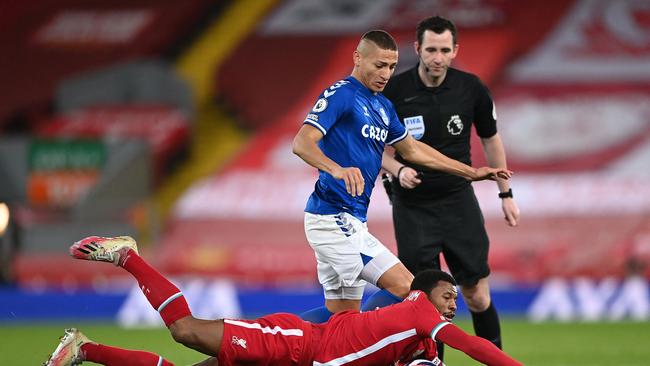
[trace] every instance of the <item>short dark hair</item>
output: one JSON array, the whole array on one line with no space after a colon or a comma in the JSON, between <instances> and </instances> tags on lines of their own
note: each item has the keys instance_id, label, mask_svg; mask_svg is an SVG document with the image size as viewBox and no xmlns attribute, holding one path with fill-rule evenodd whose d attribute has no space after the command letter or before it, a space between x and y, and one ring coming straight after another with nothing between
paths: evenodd
<instances>
[{"instance_id":1,"label":"short dark hair","mask_svg":"<svg viewBox=\"0 0 650 366\"><path fill-rule=\"evenodd\" d=\"M416 35L418 44L422 44L424 32L428 30L441 35L444 31L449 30L452 35L453 46L457 44L457 29L454 23L450 20L437 15L435 16L429 17L421 21L418 25L416 29Z\"/></svg>"},{"instance_id":2,"label":"short dark hair","mask_svg":"<svg viewBox=\"0 0 650 366\"><path fill-rule=\"evenodd\" d=\"M420 290L428 294L430 293L433 288L437 287L439 281L443 281L448 282L455 286L457 285L456 281L451 275L446 272L440 270L428 269L420 272L416 275L411 284L411 291L416 290Z\"/></svg>"},{"instance_id":3,"label":"short dark hair","mask_svg":"<svg viewBox=\"0 0 650 366\"><path fill-rule=\"evenodd\" d=\"M362 35L361 40L365 40L373 42L377 46L382 49L387 50L392 50L397 51L397 44L394 38L387 32L383 30L371 30Z\"/></svg>"}]
</instances>

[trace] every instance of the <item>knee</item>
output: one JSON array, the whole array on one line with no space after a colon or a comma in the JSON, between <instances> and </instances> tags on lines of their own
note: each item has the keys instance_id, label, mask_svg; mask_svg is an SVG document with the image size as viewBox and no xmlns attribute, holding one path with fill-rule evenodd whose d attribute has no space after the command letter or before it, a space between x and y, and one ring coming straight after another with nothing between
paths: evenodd
<instances>
[{"instance_id":1,"label":"knee","mask_svg":"<svg viewBox=\"0 0 650 366\"><path fill-rule=\"evenodd\" d=\"M489 307L491 300L489 292L476 291L468 294L463 293L463 296L469 310L473 312L481 312L485 311Z\"/></svg>"},{"instance_id":2,"label":"knee","mask_svg":"<svg viewBox=\"0 0 650 366\"><path fill-rule=\"evenodd\" d=\"M461 286L461 291L466 304L470 311L477 313L487 310L491 303L490 291L487 278L481 278L475 285L471 286Z\"/></svg>"},{"instance_id":3,"label":"knee","mask_svg":"<svg viewBox=\"0 0 650 366\"><path fill-rule=\"evenodd\" d=\"M398 263L382 275L377 282L378 287L382 288L399 297L404 298L408 295L414 277L402 263Z\"/></svg>"},{"instance_id":4,"label":"knee","mask_svg":"<svg viewBox=\"0 0 650 366\"><path fill-rule=\"evenodd\" d=\"M406 298L408 295L410 291L412 280L412 278L407 280L400 284L399 289L400 293L397 295L403 298Z\"/></svg>"},{"instance_id":5,"label":"knee","mask_svg":"<svg viewBox=\"0 0 650 366\"><path fill-rule=\"evenodd\" d=\"M405 280L399 282L393 286L386 288L386 290L397 296L402 298L406 298L408 295L410 291L410 287L411 285L412 279L403 279Z\"/></svg>"}]
</instances>

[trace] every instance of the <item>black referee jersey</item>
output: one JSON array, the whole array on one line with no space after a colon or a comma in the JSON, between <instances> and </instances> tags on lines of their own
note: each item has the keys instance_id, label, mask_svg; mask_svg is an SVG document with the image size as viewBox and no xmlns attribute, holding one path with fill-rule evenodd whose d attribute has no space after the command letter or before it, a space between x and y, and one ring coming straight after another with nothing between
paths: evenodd
<instances>
[{"instance_id":1,"label":"black referee jersey","mask_svg":"<svg viewBox=\"0 0 650 366\"><path fill-rule=\"evenodd\" d=\"M454 68L449 68L442 84L437 87L427 87L419 78L417 66L391 78L383 93L394 104L398 117L413 137L433 147L448 157L471 165L470 141L471 127L475 126L478 135L483 138L488 138L496 134L496 114L493 101L488 89L477 76ZM397 155L396 159L422 173L422 183L413 189L403 189L395 179L392 192L403 200L418 201L440 197L467 186L470 182L463 178L406 162L401 156Z\"/></svg>"}]
</instances>

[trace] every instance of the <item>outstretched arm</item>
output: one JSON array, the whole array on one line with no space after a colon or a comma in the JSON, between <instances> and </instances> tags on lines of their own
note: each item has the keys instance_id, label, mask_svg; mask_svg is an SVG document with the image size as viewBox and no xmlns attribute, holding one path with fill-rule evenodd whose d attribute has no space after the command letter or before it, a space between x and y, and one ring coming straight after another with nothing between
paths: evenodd
<instances>
[{"instance_id":1,"label":"outstretched arm","mask_svg":"<svg viewBox=\"0 0 650 366\"><path fill-rule=\"evenodd\" d=\"M482 146L489 166L496 168L503 168L507 167L505 150L501 139L498 133L488 138L481 138ZM505 219L510 226L517 226L520 212L513 198L502 198L502 208ZM508 181L501 179L496 180L500 192L507 192L510 188Z\"/></svg>"},{"instance_id":2,"label":"outstretched arm","mask_svg":"<svg viewBox=\"0 0 650 366\"><path fill-rule=\"evenodd\" d=\"M469 180L479 180L490 179L494 180L498 177L505 179L510 178L512 172L504 168L487 168L489 167L474 168L465 164L447 157L435 149L425 144L414 139L412 136L408 135L407 137L393 145L400 155L407 160L416 164L426 166L434 170L438 170L463 177Z\"/></svg>"},{"instance_id":3,"label":"outstretched arm","mask_svg":"<svg viewBox=\"0 0 650 366\"><path fill-rule=\"evenodd\" d=\"M469 335L453 324L448 324L438 331L435 338L439 341L463 352L475 359L489 366L521 366L522 364L499 349L490 342L480 337Z\"/></svg>"},{"instance_id":4,"label":"outstretched arm","mask_svg":"<svg viewBox=\"0 0 650 366\"><path fill-rule=\"evenodd\" d=\"M364 180L360 170L355 167L342 167L326 156L318 146L318 142L322 139L323 135L321 131L310 125L304 124L294 138L292 146L293 152L310 165L320 170L327 172L335 178L344 180L347 192L353 196L358 196L362 194L364 190Z\"/></svg>"}]
</instances>

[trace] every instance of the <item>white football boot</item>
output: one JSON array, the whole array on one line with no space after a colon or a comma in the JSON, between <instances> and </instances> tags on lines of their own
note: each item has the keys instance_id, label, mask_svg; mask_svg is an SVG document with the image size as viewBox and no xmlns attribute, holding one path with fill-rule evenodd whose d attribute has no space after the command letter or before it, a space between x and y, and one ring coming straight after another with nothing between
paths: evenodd
<instances>
[{"instance_id":1,"label":"white football boot","mask_svg":"<svg viewBox=\"0 0 650 366\"><path fill-rule=\"evenodd\" d=\"M127 249L131 249L138 253L137 245L134 239L128 236L108 237L90 236L74 243L69 249L70 255L78 259L97 261L111 262L117 266L121 257Z\"/></svg>"},{"instance_id":2,"label":"white football boot","mask_svg":"<svg viewBox=\"0 0 650 366\"><path fill-rule=\"evenodd\" d=\"M83 357L81 353L81 345L91 342L82 332L75 328L69 328L71 329L66 329L64 335L62 336L59 344L48 360L42 366L72 366L81 365L83 361Z\"/></svg>"}]
</instances>

